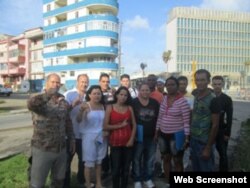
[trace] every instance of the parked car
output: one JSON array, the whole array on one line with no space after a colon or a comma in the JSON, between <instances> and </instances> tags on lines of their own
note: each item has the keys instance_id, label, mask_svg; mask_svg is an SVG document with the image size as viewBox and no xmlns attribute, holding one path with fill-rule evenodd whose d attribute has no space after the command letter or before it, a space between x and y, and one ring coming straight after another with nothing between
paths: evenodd
<instances>
[{"instance_id":1,"label":"parked car","mask_svg":"<svg viewBox=\"0 0 250 188\"><path fill-rule=\"evenodd\" d=\"M11 87L5 87L4 85L0 84L0 95L3 95L10 96L13 92Z\"/></svg>"}]
</instances>

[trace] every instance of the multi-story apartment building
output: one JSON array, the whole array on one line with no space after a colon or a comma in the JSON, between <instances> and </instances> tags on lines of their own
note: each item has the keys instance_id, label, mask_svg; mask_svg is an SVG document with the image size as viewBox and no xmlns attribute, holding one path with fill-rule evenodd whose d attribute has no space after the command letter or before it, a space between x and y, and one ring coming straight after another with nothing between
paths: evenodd
<instances>
[{"instance_id":1,"label":"multi-story apartment building","mask_svg":"<svg viewBox=\"0 0 250 188\"><path fill-rule=\"evenodd\" d=\"M108 73L111 77L111 85L115 85L118 84L117 74L118 66L116 60L118 53L118 24L119 24L117 16L118 10L118 5L117 0L43 0L44 34L44 73L47 75L52 72L58 73L68 89L74 86L77 75L81 73L87 73L90 78L90 84L94 84L98 83L98 78L102 72Z\"/></svg>"},{"instance_id":2,"label":"multi-story apartment building","mask_svg":"<svg viewBox=\"0 0 250 188\"><path fill-rule=\"evenodd\" d=\"M34 28L26 31L24 32L25 38L29 39L29 63L30 71L29 73L30 85L31 83L30 88L32 91L36 90L40 90L42 87L43 82L44 78L43 65L43 32L42 28L38 27L39 28Z\"/></svg>"},{"instance_id":3,"label":"multi-story apartment building","mask_svg":"<svg viewBox=\"0 0 250 188\"><path fill-rule=\"evenodd\" d=\"M9 84L13 86L15 90L19 84L20 84L22 80L28 79L29 72L28 59L29 55L27 50L26 49L28 45L28 39L24 38L24 34L20 34L20 35L13 37L15 36L5 35L0 35L0 83L5 84Z\"/></svg>"},{"instance_id":4,"label":"multi-story apartment building","mask_svg":"<svg viewBox=\"0 0 250 188\"><path fill-rule=\"evenodd\" d=\"M240 86L244 87L248 84L250 87L250 13L240 12L209 10L194 8L186 8L178 7L173 9L172 9L169 15L167 25L167 50L171 50L171 58L167 65L170 72L179 72L182 74L190 76L195 69L203 68L209 70L213 75L218 74L226 77L231 85L232 86Z\"/></svg>"}]
</instances>

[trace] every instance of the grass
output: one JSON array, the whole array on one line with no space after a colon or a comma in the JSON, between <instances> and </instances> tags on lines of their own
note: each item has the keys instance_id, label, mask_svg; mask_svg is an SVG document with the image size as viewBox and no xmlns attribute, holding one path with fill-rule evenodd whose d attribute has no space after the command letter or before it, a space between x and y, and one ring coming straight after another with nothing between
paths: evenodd
<instances>
[{"instance_id":1,"label":"grass","mask_svg":"<svg viewBox=\"0 0 250 188\"><path fill-rule=\"evenodd\" d=\"M20 154L6 159L4 160L0 160L0 187L3 188L27 188L28 186L27 167L28 169L28 158L24 154ZM76 177L75 173L72 173L72 179L71 186L73 187L77 187L76 182ZM48 188L49 182L48 180L45 187ZM48 177L47 180L49 179Z\"/></svg>"},{"instance_id":2,"label":"grass","mask_svg":"<svg viewBox=\"0 0 250 188\"><path fill-rule=\"evenodd\" d=\"M239 141L236 147L235 148L233 159L232 170L235 171L243 171L250 172L250 150L247 148L249 148L250 138L250 119L248 119L248 120L242 123L242 125L240 137Z\"/></svg>"},{"instance_id":3,"label":"grass","mask_svg":"<svg viewBox=\"0 0 250 188\"><path fill-rule=\"evenodd\" d=\"M2 161L0 161L0 187L3 188L10 188L8 187L17 188L24 188L28 187L27 176L27 166L28 168L27 157L24 155L18 155Z\"/></svg>"}]
</instances>

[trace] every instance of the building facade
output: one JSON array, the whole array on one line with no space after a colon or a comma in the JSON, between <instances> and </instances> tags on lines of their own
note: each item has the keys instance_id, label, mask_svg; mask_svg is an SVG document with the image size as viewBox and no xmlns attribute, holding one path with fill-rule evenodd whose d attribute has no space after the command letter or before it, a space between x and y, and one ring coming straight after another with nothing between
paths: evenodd
<instances>
[{"instance_id":1,"label":"building facade","mask_svg":"<svg viewBox=\"0 0 250 188\"><path fill-rule=\"evenodd\" d=\"M43 65L43 31L41 27L36 28L30 29L24 32L25 38L29 39L29 64L30 70L29 74L30 90L33 91L40 91L42 88L42 86L44 78Z\"/></svg>"},{"instance_id":2,"label":"building facade","mask_svg":"<svg viewBox=\"0 0 250 188\"><path fill-rule=\"evenodd\" d=\"M18 85L20 85L23 80L25 80L29 79L28 74L30 70L29 67L29 61L28 63L29 55L27 49L28 43L28 39L25 38L24 34L21 34L17 36L3 35L4 34L0 35L0 83L3 84L7 85L12 86L14 90L17 90Z\"/></svg>"},{"instance_id":3,"label":"building facade","mask_svg":"<svg viewBox=\"0 0 250 188\"><path fill-rule=\"evenodd\" d=\"M171 58L167 65L168 72L179 72L190 77L195 70L202 68L209 70L214 75L221 75L225 77L229 85L242 88L250 86L250 13L226 11L210 10L195 8L176 7L169 13L167 25L167 50L171 50Z\"/></svg>"},{"instance_id":4,"label":"building facade","mask_svg":"<svg viewBox=\"0 0 250 188\"><path fill-rule=\"evenodd\" d=\"M44 63L44 70L45 76L52 72L58 73L61 77L63 82L68 90L75 85L75 81L78 75L82 73L87 73L90 78L90 84L97 84L100 75L103 71L111 76L111 85L115 85L118 84L117 73L118 69L118 65L116 61L118 53L118 30L119 22L117 17L118 9L118 5L117 0L43 0L44 34L44 49L43 53Z\"/></svg>"}]
</instances>

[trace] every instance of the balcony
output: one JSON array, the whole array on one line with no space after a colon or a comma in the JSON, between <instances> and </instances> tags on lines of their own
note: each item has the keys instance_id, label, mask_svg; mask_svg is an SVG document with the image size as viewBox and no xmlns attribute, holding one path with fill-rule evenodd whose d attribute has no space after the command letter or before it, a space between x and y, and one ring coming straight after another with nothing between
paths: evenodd
<instances>
[{"instance_id":1,"label":"balcony","mask_svg":"<svg viewBox=\"0 0 250 188\"><path fill-rule=\"evenodd\" d=\"M26 70L25 68L12 68L14 69L9 69L9 74L13 74L24 75Z\"/></svg>"},{"instance_id":2,"label":"balcony","mask_svg":"<svg viewBox=\"0 0 250 188\"><path fill-rule=\"evenodd\" d=\"M9 62L14 63L24 63L25 61L25 56L18 55L20 56L11 57L9 58Z\"/></svg>"},{"instance_id":3,"label":"balcony","mask_svg":"<svg viewBox=\"0 0 250 188\"><path fill-rule=\"evenodd\" d=\"M9 51L16 50L25 50L25 45L19 44L14 44L16 45L12 45L9 47Z\"/></svg>"},{"instance_id":4,"label":"balcony","mask_svg":"<svg viewBox=\"0 0 250 188\"><path fill-rule=\"evenodd\" d=\"M26 71L26 69L24 68L14 68L10 69L9 70L7 69L0 69L0 75L24 75Z\"/></svg>"}]
</instances>

